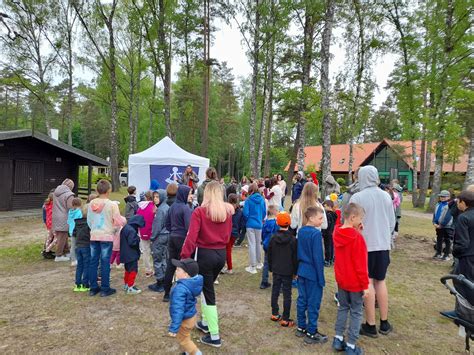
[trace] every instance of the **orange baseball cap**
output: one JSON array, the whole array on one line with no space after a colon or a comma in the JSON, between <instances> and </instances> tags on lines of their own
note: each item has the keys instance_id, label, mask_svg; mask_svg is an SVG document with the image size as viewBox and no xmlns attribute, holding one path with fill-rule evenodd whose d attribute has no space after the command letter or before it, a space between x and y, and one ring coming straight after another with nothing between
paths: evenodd
<instances>
[{"instance_id":1,"label":"orange baseball cap","mask_svg":"<svg viewBox=\"0 0 474 355\"><path fill-rule=\"evenodd\" d=\"M276 219L278 225L281 227L286 227L290 226L291 222L291 218L289 214L286 212L279 212Z\"/></svg>"}]
</instances>

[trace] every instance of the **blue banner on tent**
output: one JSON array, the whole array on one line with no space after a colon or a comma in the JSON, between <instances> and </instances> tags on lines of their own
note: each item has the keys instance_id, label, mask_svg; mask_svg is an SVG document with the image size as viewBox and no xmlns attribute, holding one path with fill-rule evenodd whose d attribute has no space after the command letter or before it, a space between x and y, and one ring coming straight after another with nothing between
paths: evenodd
<instances>
[{"instance_id":1,"label":"blue banner on tent","mask_svg":"<svg viewBox=\"0 0 474 355\"><path fill-rule=\"evenodd\" d=\"M182 176L187 166L165 165L150 165L150 180L156 179L160 185L160 188L166 188L167 185L171 183L178 183ZM193 166L193 171L198 175L199 169Z\"/></svg>"}]
</instances>

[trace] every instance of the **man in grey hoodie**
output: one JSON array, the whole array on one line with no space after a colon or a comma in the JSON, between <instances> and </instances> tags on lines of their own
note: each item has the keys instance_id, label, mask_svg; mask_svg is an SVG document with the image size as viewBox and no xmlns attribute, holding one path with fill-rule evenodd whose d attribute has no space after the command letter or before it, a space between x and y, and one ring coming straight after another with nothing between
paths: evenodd
<instances>
[{"instance_id":1,"label":"man in grey hoodie","mask_svg":"<svg viewBox=\"0 0 474 355\"><path fill-rule=\"evenodd\" d=\"M388 293L385 281L386 272L390 261L391 236L395 226L395 216L391 198L388 193L382 190L378 186L380 181L377 169L373 166L368 165L360 168L358 174L358 179L360 191L351 197L350 202L355 203L363 207L365 211L365 216L363 222L363 229L362 233L366 241L368 252L369 282L369 295L365 301L365 309L366 323L361 326L360 334L372 337L378 337L375 321L375 303L376 297L380 311L380 325L379 332L385 335L391 332L392 328L388 320Z\"/></svg>"},{"instance_id":2,"label":"man in grey hoodie","mask_svg":"<svg viewBox=\"0 0 474 355\"><path fill-rule=\"evenodd\" d=\"M164 292L164 281L167 264L168 252L167 247L169 236L169 232L166 228L166 219L170 208L166 202L167 198L166 191L160 188L157 192L159 200L152 226L152 234L151 239L152 245L151 245L156 283L148 286L151 291L158 292Z\"/></svg>"}]
</instances>

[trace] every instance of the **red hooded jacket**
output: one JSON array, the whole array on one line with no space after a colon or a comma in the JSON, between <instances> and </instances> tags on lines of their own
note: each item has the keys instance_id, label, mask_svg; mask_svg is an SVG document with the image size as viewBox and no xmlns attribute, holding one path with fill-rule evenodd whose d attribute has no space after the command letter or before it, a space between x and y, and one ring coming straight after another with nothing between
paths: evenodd
<instances>
[{"instance_id":1,"label":"red hooded jacket","mask_svg":"<svg viewBox=\"0 0 474 355\"><path fill-rule=\"evenodd\" d=\"M368 253L365 241L361 233L353 228L346 228L336 227L333 238L335 263L334 267L336 282L341 289L351 292L360 292L368 289L369 284L368 271Z\"/></svg>"}]
</instances>

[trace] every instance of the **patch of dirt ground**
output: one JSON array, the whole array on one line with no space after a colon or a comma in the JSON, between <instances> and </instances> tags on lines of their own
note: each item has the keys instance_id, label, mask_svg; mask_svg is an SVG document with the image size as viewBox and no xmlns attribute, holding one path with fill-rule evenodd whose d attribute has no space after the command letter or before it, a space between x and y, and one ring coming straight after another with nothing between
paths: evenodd
<instances>
[{"instance_id":1,"label":"patch of dirt ground","mask_svg":"<svg viewBox=\"0 0 474 355\"><path fill-rule=\"evenodd\" d=\"M118 294L108 298L90 297L85 293L73 293L74 269L67 264L43 260L39 257L5 270L0 264L1 283L0 288L1 310L0 319L0 353L179 353L176 340L166 337L169 321L168 304L162 302L162 295L147 291L147 287L152 281L140 273L136 284L145 291L137 296L126 295L121 290L123 270L112 269L112 285L118 289ZM390 298L390 320L394 327L393 333L374 339L362 337L359 342L368 354L434 354L463 353L464 339L458 336L456 326L439 315L439 311L453 308L454 299L439 281L440 276L448 273L450 264L432 260L433 248L430 240L410 235L403 235L403 229L388 272L388 283ZM216 288L223 346L220 350L201 346L201 350L207 353L225 352L233 354L256 353L330 353L336 315L336 307L333 301L335 286L332 268L325 268L326 283L319 321L319 329L330 336L330 341L325 345L307 346L294 335L294 329L285 329L270 321L270 289L262 290L258 288L261 275L250 275L244 271L247 259L247 248L234 249L235 275L222 275ZM24 243L42 243L45 233L40 220L32 219L6 225L0 224L0 249ZM297 291L293 290L292 318L296 318L296 302ZM196 329L192 334L195 342L201 334Z\"/></svg>"}]
</instances>

